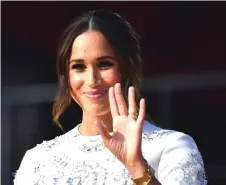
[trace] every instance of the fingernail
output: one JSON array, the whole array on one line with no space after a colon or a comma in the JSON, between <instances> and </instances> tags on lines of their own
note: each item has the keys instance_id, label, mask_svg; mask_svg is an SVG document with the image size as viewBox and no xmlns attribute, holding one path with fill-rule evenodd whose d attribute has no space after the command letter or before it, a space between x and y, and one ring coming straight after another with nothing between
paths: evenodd
<instances>
[{"instance_id":1,"label":"fingernail","mask_svg":"<svg viewBox=\"0 0 226 185\"><path fill-rule=\"evenodd\" d=\"M116 88L118 86L119 87L122 85L120 83L116 83L115 86Z\"/></svg>"},{"instance_id":2,"label":"fingernail","mask_svg":"<svg viewBox=\"0 0 226 185\"><path fill-rule=\"evenodd\" d=\"M99 120L97 120L94 122L97 126L102 127L104 127L102 126L106 127L104 123L103 125L103 122Z\"/></svg>"},{"instance_id":3,"label":"fingernail","mask_svg":"<svg viewBox=\"0 0 226 185\"><path fill-rule=\"evenodd\" d=\"M96 125L100 125L100 121L99 120L95 120L97 121L94 121L95 126Z\"/></svg>"}]
</instances>

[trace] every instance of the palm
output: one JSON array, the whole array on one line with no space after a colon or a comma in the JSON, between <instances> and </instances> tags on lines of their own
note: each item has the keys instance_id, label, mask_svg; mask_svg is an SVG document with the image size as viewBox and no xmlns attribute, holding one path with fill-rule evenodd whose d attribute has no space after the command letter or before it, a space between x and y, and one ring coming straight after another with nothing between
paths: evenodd
<instances>
[{"instance_id":1,"label":"palm","mask_svg":"<svg viewBox=\"0 0 226 185\"><path fill-rule=\"evenodd\" d=\"M111 111L113 118L113 133L112 137L107 131L106 128L102 126L101 134L105 144L109 149L122 163L126 165L132 163L140 158L141 154L141 141L142 125L145 115L145 103L143 99L140 103L140 109L139 114L137 120L135 118L128 114L128 108L130 112L136 113L135 93L133 88L129 88L128 100L129 104L127 109L126 104L122 95L120 86L118 84L113 88L109 89L109 96Z\"/></svg>"},{"instance_id":2,"label":"palm","mask_svg":"<svg viewBox=\"0 0 226 185\"><path fill-rule=\"evenodd\" d=\"M109 149L122 161L126 162L130 160L137 158L140 146L139 141L140 134L139 134L136 122L132 117L119 116L113 119L113 123L115 126L114 133L109 142Z\"/></svg>"}]
</instances>

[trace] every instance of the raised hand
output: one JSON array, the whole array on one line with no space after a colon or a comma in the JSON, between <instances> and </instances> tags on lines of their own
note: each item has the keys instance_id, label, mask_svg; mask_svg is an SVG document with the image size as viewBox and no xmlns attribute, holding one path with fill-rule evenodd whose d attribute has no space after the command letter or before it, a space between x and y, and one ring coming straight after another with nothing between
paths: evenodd
<instances>
[{"instance_id":1,"label":"raised hand","mask_svg":"<svg viewBox=\"0 0 226 185\"><path fill-rule=\"evenodd\" d=\"M110 135L105 126L101 121L96 121L96 125L97 125L101 136L106 147L124 164L126 168L134 167L141 164L144 161L141 150L141 146L142 132L143 122L145 118L145 100L143 99L140 100L140 107L139 112L136 118L137 113L135 99L135 91L134 87L130 87L128 93L128 108L127 106L122 93L121 86L118 82L115 86L109 89L109 95L110 107L113 119L113 135Z\"/></svg>"}]
</instances>

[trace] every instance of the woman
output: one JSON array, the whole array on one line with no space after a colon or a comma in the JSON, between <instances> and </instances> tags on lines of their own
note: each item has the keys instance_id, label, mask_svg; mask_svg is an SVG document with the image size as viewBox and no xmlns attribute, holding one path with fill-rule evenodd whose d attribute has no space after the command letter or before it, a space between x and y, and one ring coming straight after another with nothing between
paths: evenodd
<instances>
[{"instance_id":1,"label":"woman","mask_svg":"<svg viewBox=\"0 0 226 185\"><path fill-rule=\"evenodd\" d=\"M141 71L140 47L138 37L130 24L115 13L100 10L87 12L76 19L65 31L59 48L57 65L59 82L59 91L53 107L53 120L61 127L58 121L60 116L73 100L83 109L83 118L81 123L69 132L50 141L45 142L26 152L14 181L15 185L38 184L61 184L105 184L110 185L117 184L180 185L206 185L204 168L202 158L193 139L189 136L180 132L162 129L153 125L145 120L145 100L140 98L139 90Z\"/></svg>"}]
</instances>

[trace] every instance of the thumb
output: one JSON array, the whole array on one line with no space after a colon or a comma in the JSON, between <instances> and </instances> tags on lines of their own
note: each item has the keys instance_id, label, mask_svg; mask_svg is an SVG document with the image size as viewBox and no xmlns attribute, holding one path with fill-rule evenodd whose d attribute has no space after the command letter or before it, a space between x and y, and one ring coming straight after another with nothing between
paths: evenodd
<instances>
[{"instance_id":1,"label":"thumb","mask_svg":"<svg viewBox=\"0 0 226 185\"><path fill-rule=\"evenodd\" d=\"M96 125L101 136L105 145L107 146L109 142L109 141L111 138L112 137L109 133L106 127L103 123L102 121L98 120L97 120L93 123Z\"/></svg>"}]
</instances>

